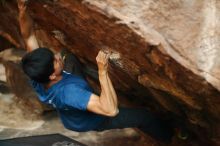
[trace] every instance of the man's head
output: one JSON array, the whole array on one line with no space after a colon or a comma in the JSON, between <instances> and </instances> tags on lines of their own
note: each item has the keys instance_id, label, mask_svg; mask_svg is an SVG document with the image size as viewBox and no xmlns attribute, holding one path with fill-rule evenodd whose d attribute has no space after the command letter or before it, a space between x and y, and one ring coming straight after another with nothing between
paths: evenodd
<instances>
[{"instance_id":1,"label":"man's head","mask_svg":"<svg viewBox=\"0 0 220 146\"><path fill-rule=\"evenodd\" d=\"M62 65L60 57L58 57L55 55L54 55L52 51L46 48L40 48L33 50L33 51L26 54L22 59L22 67L24 71L31 79L36 81L40 83L47 83L51 80L53 80L56 76L60 74L62 70Z\"/></svg>"}]
</instances>

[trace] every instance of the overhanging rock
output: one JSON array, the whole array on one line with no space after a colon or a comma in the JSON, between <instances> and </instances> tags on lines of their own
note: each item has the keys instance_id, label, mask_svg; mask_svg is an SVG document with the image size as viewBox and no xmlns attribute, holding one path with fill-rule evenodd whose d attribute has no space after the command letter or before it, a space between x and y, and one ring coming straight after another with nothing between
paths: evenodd
<instances>
[{"instance_id":1,"label":"overhanging rock","mask_svg":"<svg viewBox=\"0 0 220 146\"><path fill-rule=\"evenodd\" d=\"M52 1L29 1L29 10L36 24L36 33L40 43L56 50L67 48L77 55L84 64L95 69L95 58L99 50L104 46L109 47L115 53L111 57L110 75L114 85L118 92L129 97L129 99L143 102L145 106L157 111L171 111L178 114L189 122L189 126L197 136L206 141L219 142L220 136L220 127L219 123L220 107L220 93L219 66L220 62L217 56L220 55L219 47L219 23L218 19L219 13L219 1L213 0L195 1L197 0L188 1L180 0L166 1L140 0L142 1L124 0L113 1L105 0L76 0L72 1L66 0L56 0ZM10 35L17 44L21 44L17 36L18 30L9 31L1 21L0 25L3 32ZM13 1L10 5L6 4L8 8L13 7L17 4Z\"/></svg>"}]
</instances>

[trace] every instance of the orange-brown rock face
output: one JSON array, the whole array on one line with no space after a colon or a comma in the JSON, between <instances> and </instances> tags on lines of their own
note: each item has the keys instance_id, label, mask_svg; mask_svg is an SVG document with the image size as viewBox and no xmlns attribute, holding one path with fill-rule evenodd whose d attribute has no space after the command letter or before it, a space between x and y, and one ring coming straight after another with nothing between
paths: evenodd
<instances>
[{"instance_id":1,"label":"orange-brown rock face","mask_svg":"<svg viewBox=\"0 0 220 146\"><path fill-rule=\"evenodd\" d=\"M220 54L218 47L219 45L219 24L218 20L219 10L219 1L214 0L194 1L175 0L173 1L162 1L144 0L140 1L124 0L113 1L107 0L74 0L34 1L29 1L28 8L36 24L36 34L40 43L55 50L59 50L63 48L67 48L78 56L85 66L95 69L95 57L99 50L104 46L110 47L113 52L111 59L110 74L116 89L123 96L139 105L147 107L153 111L162 112L170 111L178 115L187 121L188 127L194 133L197 140L205 144L210 142L217 145L220 140L220 126L219 122L220 118L220 99L219 60L217 56ZM16 16L16 3L12 1L11 3L6 3L0 11L1 20L0 27L0 35L17 47L23 46L20 38ZM4 24L7 22L10 26Z\"/></svg>"}]
</instances>

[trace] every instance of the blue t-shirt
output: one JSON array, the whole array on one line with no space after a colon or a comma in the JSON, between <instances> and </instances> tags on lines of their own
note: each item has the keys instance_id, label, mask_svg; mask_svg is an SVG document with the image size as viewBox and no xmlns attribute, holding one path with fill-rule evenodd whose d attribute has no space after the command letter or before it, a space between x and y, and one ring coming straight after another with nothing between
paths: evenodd
<instances>
[{"instance_id":1,"label":"blue t-shirt","mask_svg":"<svg viewBox=\"0 0 220 146\"><path fill-rule=\"evenodd\" d=\"M65 127L68 129L76 131L87 131L92 130L98 127L99 124L103 122L106 118L106 117L87 111L87 105L89 100L92 93L92 89L89 86L86 81L81 78L81 77L73 75L64 71L62 75L62 80L53 85L47 90L44 89L43 85L37 82L33 81L32 80L32 85L36 91L40 100L44 103L53 105L57 110L61 118L61 120Z\"/></svg>"}]
</instances>

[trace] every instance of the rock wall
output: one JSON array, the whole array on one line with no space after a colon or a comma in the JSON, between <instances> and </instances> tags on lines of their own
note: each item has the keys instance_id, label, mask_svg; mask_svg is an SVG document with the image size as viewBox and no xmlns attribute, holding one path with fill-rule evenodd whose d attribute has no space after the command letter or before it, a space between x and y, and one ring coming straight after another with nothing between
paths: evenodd
<instances>
[{"instance_id":1,"label":"rock wall","mask_svg":"<svg viewBox=\"0 0 220 146\"><path fill-rule=\"evenodd\" d=\"M117 92L124 97L139 106L144 106L155 112L171 112L179 116L187 122L188 127L192 132L196 139L206 145L218 145L220 141L220 126L219 122L220 108L220 80L218 79L219 71L219 60L217 57L220 53L218 48L219 44L219 18L219 1L215 0L207 0L201 1L195 0L187 1L183 0L163 1L143 0L139 1L125 0L112 1L108 0L77 0L71 1L67 0L35 1L31 0L28 5L29 11L35 22L35 30L40 43L57 51L61 49L66 48L74 53L79 57L83 64L89 68L96 69L95 57L100 49L107 46L114 52L111 58L110 75ZM0 24L0 35L19 48L23 45L18 28L16 2L11 1L1 6L0 15L2 20Z\"/></svg>"},{"instance_id":2,"label":"rock wall","mask_svg":"<svg viewBox=\"0 0 220 146\"><path fill-rule=\"evenodd\" d=\"M45 111L48 110L45 105L41 104L37 97L37 95L34 90L30 87L29 81L27 77L23 72L20 63L21 57L24 55L25 51L20 49L21 50L15 49L8 49L0 52L1 64L4 68L1 68L1 71L6 77L7 86L11 89L5 93L11 93L11 92L15 94L13 100L12 100L15 105L13 106L19 107L23 112L24 110L23 115L24 115L26 120L29 119L38 119L41 114ZM0 91L2 93L6 92L4 91Z\"/></svg>"}]
</instances>

